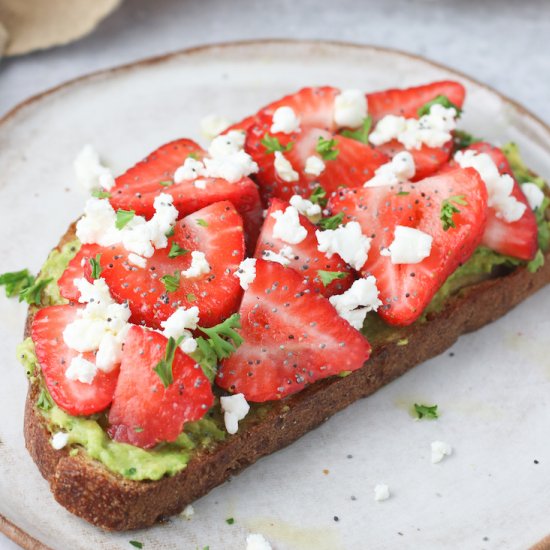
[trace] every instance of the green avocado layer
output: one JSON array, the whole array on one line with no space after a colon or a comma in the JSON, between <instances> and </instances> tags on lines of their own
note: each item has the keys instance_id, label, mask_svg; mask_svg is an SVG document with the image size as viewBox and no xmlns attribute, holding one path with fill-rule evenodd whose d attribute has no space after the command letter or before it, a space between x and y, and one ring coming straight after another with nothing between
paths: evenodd
<instances>
[{"instance_id":1,"label":"green avocado layer","mask_svg":"<svg viewBox=\"0 0 550 550\"><path fill-rule=\"evenodd\" d=\"M157 480L166 475L173 475L185 468L193 454L212 447L226 438L226 434L218 406L213 407L201 421L186 424L184 431L175 442L161 444L152 449L147 450L111 440L104 429L107 424L105 413L86 417L74 417L64 412L54 404L43 383L31 338L28 338L17 347L18 357L31 381L39 384L41 389L37 405L51 432L63 431L69 434L70 453L78 453L83 449L91 457L101 462L111 471L133 480ZM434 297L425 314L442 310L448 298L466 287L491 277L503 269L508 270L527 263L499 254L485 247L479 247L468 261L452 274ZM57 281L80 247L79 240L66 243L62 248L51 252L40 273L40 279L52 278L52 282L46 286L43 300L44 306L67 303L60 295ZM374 313L367 317L362 331L374 345L385 342L397 341L398 345L408 345L406 328L388 326ZM515 144L508 144L503 148L509 160L517 180L521 183L531 181L543 188L547 185L524 165ZM546 251L550 244L550 223L545 219L549 202L547 198L537 213L539 231L539 243L541 250L535 259L527 264L530 271L536 271L543 261L542 251ZM266 404L253 405L244 424L252 423L260 419L270 405ZM425 317L416 322L424 322Z\"/></svg>"}]
</instances>

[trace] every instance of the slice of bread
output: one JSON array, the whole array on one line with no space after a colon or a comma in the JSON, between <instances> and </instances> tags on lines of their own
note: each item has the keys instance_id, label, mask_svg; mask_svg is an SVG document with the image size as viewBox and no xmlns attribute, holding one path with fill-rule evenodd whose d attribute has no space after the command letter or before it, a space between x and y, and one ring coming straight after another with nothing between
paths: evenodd
<instances>
[{"instance_id":1,"label":"slice of bread","mask_svg":"<svg viewBox=\"0 0 550 550\"><path fill-rule=\"evenodd\" d=\"M317 382L301 392L274 404L265 416L243 428L210 451L201 451L195 454L186 468L173 476L154 481L131 481L111 472L99 462L88 457L84 451L70 457L68 450L55 451L50 444L51 435L45 425L43 417L35 406L40 389L39 383L30 383L25 412L25 434L26 446L41 472L48 482L55 499L71 512L95 525L108 530L126 530L147 527L168 516L179 513L190 503L259 459L291 443L358 399L369 395L421 362L441 353L455 342L460 335L475 330L505 314L527 297L550 282L550 253L546 253L546 263L534 274L521 267L508 273L465 288L448 300L443 310L428 316L425 322L417 322L408 329L407 338L411 345L400 345L396 342L375 346L371 357L364 367L343 378L335 377ZM59 247L75 237L72 225L60 242ZM28 337L33 314L30 310L25 331Z\"/></svg>"}]
</instances>

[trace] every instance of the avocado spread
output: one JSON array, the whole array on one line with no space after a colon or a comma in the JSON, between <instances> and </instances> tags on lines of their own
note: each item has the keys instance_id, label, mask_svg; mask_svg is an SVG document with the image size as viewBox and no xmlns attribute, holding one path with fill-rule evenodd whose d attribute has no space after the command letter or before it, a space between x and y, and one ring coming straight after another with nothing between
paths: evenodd
<instances>
[{"instance_id":1,"label":"avocado spread","mask_svg":"<svg viewBox=\"0 0 550 550\"><path fill-rule=\"evenodd\" d=\"M166 475L173 475L185 468L193 454L210 447L223 440L226 435L218 407L213 407L202 420L185 424L184 431L175 442L159 444L155 448L147 450L111 440L104 428L108 423L105 413L84 417L74 417L64 412L53 402L46 389L40 374L32 340L28 338L17 347L18 358L23 365L31 382L41 385L37 406L52 433L61 430L68 433L72 454L84 450L91 457L101 462L110 470L132 480L157 480ZM449 297L472 285L498 274L526 264L530 271L536 271L544 261L542 253L550 247L550 223L545 219L550 201L546 198L540 209L536 212L539 230L539 253L535 259L528 263L499 254L485 247L479 247L468 261L451 275L433 298L424 315L418 322L425 322L426 314L442 310ZM53 279L44 289L43 302L46 306L66 303L59 293L57 281L80 248L79 240L74 240L51 252L40 273L39 279ZM374 345L395 340L399 346L408 346L407 327L393 327L386 324L374 313L367 317L362 331ZM525 166L514 143L503 146L516 178L520 183L531 181L544 188L546 184ZM261 418L270 403L265 403L252 407L246 420L247 424Z\"/></svg>"}]
</instances>

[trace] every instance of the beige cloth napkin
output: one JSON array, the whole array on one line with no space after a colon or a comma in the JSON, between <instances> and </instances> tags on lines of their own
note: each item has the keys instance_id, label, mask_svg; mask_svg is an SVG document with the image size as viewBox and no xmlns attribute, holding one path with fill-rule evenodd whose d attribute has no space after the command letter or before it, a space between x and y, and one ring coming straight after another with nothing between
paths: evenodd
<instances>
[{"instance_id":1,"label":"beige cloth napkin","mask_svg":"<svg viewBox=\"0 0 550 550\"><path fill-rule=\"evenodd\" d=\"M92 31L101 20L109 14L120 4L122 0L0 0L0 55L20 55L33 51L67 43L82 37Z\"/></svg>"}]
</instances>

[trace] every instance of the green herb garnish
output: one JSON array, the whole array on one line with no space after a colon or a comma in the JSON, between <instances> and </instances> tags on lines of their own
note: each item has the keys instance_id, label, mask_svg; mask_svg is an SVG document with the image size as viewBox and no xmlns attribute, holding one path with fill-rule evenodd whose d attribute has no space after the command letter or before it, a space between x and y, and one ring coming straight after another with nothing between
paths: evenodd
<instances>
[{"instance_id":1,"label":"green herb garnish","mask_svg":"<svg viewBox=\"0 0 550 550\"><path fill-rule=\"evenodd\" d=\"M401 191L395 194L398 196L406 196L410 194L410 192L405 191Z\"/></svg>"},{"instance_id":2,"label":"green herb garnish","mask_svg":"<svg viewBox=\"0 0 550 550\"><path fill-rule=\"evenodd\" d=\"M427 419L438 419L438 414L437 410L439 405L431 405L433 406L414 403L414 410L416 414L418 419L426 418Z\"/></svg>"},{"instance_id":3,"label":"green herb garnish","mask_svg":"<svg viewBox=\"0 0 550 550\"><path fill-rule=\"evenodd\" d=\"M100 262L101 254L99 253L94 257L96 258L90 258L89 261L90 264L92 269L91 275L92 279L97 279L99 278L102 271L102 266L101 268Z\"/></svg>"},{"instance_id":4,"label":"green herb garnish","mask_svg":"<svg viewBox=\"0 0 550 550\"><path fill-rule=\"evenodd\" d=\"M42 388L36 403L36 406L42 410L47 411L51 410L54 404L48 392L43 388Z\"/></svg>"},{"instance_id":5,"label":"green herb garnish","mask_svg":"<svg viewBox=\"0 0 550 550\"><path fill-rule=\"evenodd\" d=\"M196 223L200 226L204 227L208 227L209 224L203 219L200 218L196 220Z\"/></svg>"},{"instance_id":6,"label":"green herb garnish","mask_svg":"<svg viewBox=\"0 0 550 550\"><path fill-rule=\"evenodd\" d=\"M41 304L42 293L44 289L53 279L52 278L48 278L42 280L36 279L32 285L23 289L20 293L19 297L19 301L25 300L28 304L39 305Z\"/></svg>"},{"instance_id":7,"label":"green herb garnish","mask_svg":"<svg viewBox=\"0 0 550 550\"><path fill-rule=\"evenodd\" d=\"M372 126L372 116L367 116L363 121L361 127L355 130L344 130L340 133L345 137L350 138L361 142L368 145L368 139Z\"/></svg>"},{"instance_id":8,"label":"green herb garnish","mask_svg":"<svg viewBox=\"0 0 550 550\"><path fill-rule=\"evenodd\" d=\"M323 160L333 160L337 158L339 154L339 151L336 147L337 143L335 139L326 139L319 135L318 141L316 145L316 152L320 154Z\"/></svg>"},{"instance_id":9,"label":"green herb garnish","mask_svg":"<svg viewBox=\"0 0 550 550\"><path fill-rule=\"evenodd\" d=\"M8 272L0 275L0 286L4 286L5 293L7 297L12 297L21 294L22 291L32 286L36 278L26 269L14 272Z\"/></svg>"},{"instance_id":10,"label":"green herb garnish","mask_svg":"<svg viewBox=\"0 0 550 550\"><path fill-rule=\"evenodd\" d=\"M135 214L134 210L129 211L120 209L116 210L116 218L115 225L117 229L121 230L134 218Z\"/></svg>"},{"instance_id":11,"label":"green herb garnish","mask_svg":"<svg viewBox=\"0 0 550 550\"><path fill-rule=\"evenodd\" d=\"M310 196L308 200L314 204L317 204L323 208L327 205L328 199L326 198L327 194L323 187L319 186L315 188L315 189Z\"/></svg>"},{"instance_id":12,"label":"green herb garnish","mask_svg":"<svg viewBox=\"0 0 550 550\"><path fill-rule=\"evenodd\" d=\"M180 272L176 271L175 270L174 275L163 275L160 279L165 288L168 293L174 292L179 289L180 281Z\"/></svg>"},{"instance_id":13,"label":"green herb garnish","mask_svg":"<svg viewBox=\"0 0 550 550\"><path fill-rule=\"evenodd\" d=\"M480 138L476 138L471 134L461 130L455 130L453 133L453 139L454 145L457 150L463 149L468 147L475 143L482 141Z\"/></svg>"},{"instance_id":14,"label":"green herb garnish","mask_svg":"<svg viewBox=\"0 0 550 550\"><path fill-rule=\"evenodd\" d=\"M260 143L266 148L265 154L274 154L276 151L281 152L287 152L291 150L293 146L293 142L290 142L285 146L282 145L277 137L272 136L266 132Z\"/></svg>"},{"instance_id":15,"label":"green herb garnish","mask_svg":"<svg viewBox=\"0 0 550 550\"><path fill-rule=\"evenodd\" d=\"M345 278L349 274L345 272L333 271L317 270L318 275L322 282L325 287L327 286L335 280L339 279L340 280Z\"/></svg>"},{"instance_id":16,"label":"green herb garnish","mask_svg":"<svg viewBox=\"0 0 550 550\"><path fill-rule=\"evenodd\" d=\"M174 235L175 231L175 225L171 227L165 234L166 237L172 237Z\"/></svg>"},{"instance_id":17,"label":"green herb garnish","mask_svg":"<svg viewBox=\"0 0 550 550\"><path fill-rule=\"evenodd\" d=\"M98 188L94 189L93 189L91 193L92 197L100 199L104 199L112 197L110 196L112 195L108 192Z\"/></svg>"},{"instance_id":18,"label":"green herb garnish","mask_svg":"<svg viewBox=\"0 0 550 550\"><path fill-rule=\"evenodd\" d=\"M173 185L174 183L174 181L172 180L163 180L159 182L159 186L160 185L164 187L168 187Z\"/></svg>"},{"instance_id":19,"label":"green herb garnish","mask_svg":"<svg viewBox=\"0 0 550 550\"><path fill-rule=\"evenodd\" d=\"M187 301L192 302L196 301L197 299L196 295L192 293L188 293L186 299L187 297Z\"/></svg>"},{"instance_id":20,"label":"green herb garnish","mask_svg":"<svg viewBox=\"0 0 550 550\"><path fill-rule=\"evenodd\" d=\"M321 219L317 224L321 228L325 230L329 229L333 230L340 226L342 223L344 215L343 213L339 213L331 217Z\"/></svg>"},{"instance_id":21,"label":"green herb garnish","mask_svg":"<svg viewBox=\"0 0 550 550\"><path fill-rule=\"evenodd\" d=\"M170 258L175 258L186 254L190 251L179 246L176 242L172 242L170 250L168 256Z\"/></svg>"},{"instance_id":22,"label":"green herb garnish","mask_svg":"<svg viewBox=\"0 0 550 550\"><path fill-rule=\"evenodd\" d=\"M131 541L130 539L129 544L137 548L142 549L144 545L143 543L138 541L132 540Z\"/></svg>"},{"instance_id":23,"label":"green herb garnish","mask_svg":"<svg viewBox=\"0 0 550 550\"><path fill-rule=\"evenodd\" d=\"M172 372L174 358L176 349L183 339L183 336L176 340L172 337L169 338L166 347L164 356L153 369L156 372L165 388L169 387L173 382L173 370Z\"/></svg>"},{"instance_id":24,"label":"green herb garnish","mask_svg":"<svg viewBox=\"0 0 550 550\"><path fill-rule=\"evenodd\" d=\"M417 113L419 117L429 114L432 106L437 104L441 105L446 108L453 108L456 112L458 117L462 114L462 109L452 102L451 102L447 96L443 95L439 95L431 101L429 101L417 110Z\"/></svg>"},{"instance_id":25,"label":"green herb garnish","mask_svg":"<svg viewBox=\"0 0 550 550\"><path fill-rule=\"evenodd\" d=\"M442 204L441 209L440 217L444 231L448 231L450 228L454 228L456 227L455 223L453 219L454 214L460 213L460 209L455 205L466 205L467 203L463 195L456 195L444 200Z\"/></svg>"},{"instance_id":26,"label":"green herb garnish","mask_svg":"<svg viewBox=\"0 0 550 550\"><path fill-rule=\"evenodd\" d=\"M226 523L229 525L233 525L235 522L234 518L231 517L226 519Z\"/></svg>"}]
</instances>

